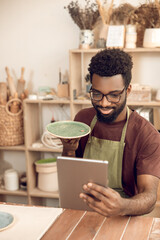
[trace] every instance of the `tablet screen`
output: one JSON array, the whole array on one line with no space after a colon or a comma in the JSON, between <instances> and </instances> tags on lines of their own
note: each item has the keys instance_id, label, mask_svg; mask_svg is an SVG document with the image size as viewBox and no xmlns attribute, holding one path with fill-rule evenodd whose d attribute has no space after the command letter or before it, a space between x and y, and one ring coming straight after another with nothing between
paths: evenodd
<instances>
[{"instance_id":1,"label":"tablet screen","mask_svg":"<svg viewBox=\"0 0 160 240\"><path fill-rule=\"evenodd\" d=\"M98 184L102 186L107 187L108 175L108 162L106 161L90 159L85 159L81 158L71 157L58 156L57 159L57 163L58 183L59 189L60 203L60 207L65 208L83 210L92 211L92 209L87 206L79 196L80 192L84 192L83 187L83 185L89 183L87 182L92 182Z\"/></svg>"}]
</instances>

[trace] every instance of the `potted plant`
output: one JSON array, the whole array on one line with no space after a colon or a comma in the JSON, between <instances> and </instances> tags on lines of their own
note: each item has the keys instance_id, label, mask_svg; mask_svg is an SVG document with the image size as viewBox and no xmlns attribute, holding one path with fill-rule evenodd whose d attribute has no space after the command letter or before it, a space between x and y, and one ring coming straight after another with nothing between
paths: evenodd
<instances>
[{"instance_id":1,"label":"potted plant","mask_svg":"<svg viewBox=\"0 0 160 240\"><path fill-rule=\"evenodd\" d=\"M38 174L38 188L43 191L47 191L50 192L54 191L58 191L58 186L57 171L56 158L50 158L46 159L41 159L35 162L36 171Z\"/></svg>"},{"instance_id":2,"label":"potted plant","mask_svg":"<svg viewBox=\"0 0 160 240\"><path fill-rule=\"evenodd\" d=\"M144 46L145 47L159 47L160 45L160 5L159 1L155 0L154 2L149 1L148 3L142 4L131 13L129 17L129 21L136 24L137 26L137 35L138 33L137 40L137 46L140 47Z\"/></svg>"},{"instance_id":3,"label":"potted plant","mask_svg":"<svg viewBox=\"0 0 160 240\"><path fill-rule=\"evenodd\" d=\"M105 48L106 46L106 41L108 33L108 27L110 22L110 18L111 16L114 3L114 0L110 0L112 1L109 3L105 0L101 1L103 2L102 4L100 0L96 0L98 6L99 12L101 18L101 22L99 21L100 22L98 27L99 29L98 38L97 47L100 48Z\"/></svg>"},{"instance_id":4,"label":"potted plant","mask_svg":"<svg viewBox=\"0 0 160 240\"><path fill-rule=\"evenodd\" d=\"M136 8L129 3L124 3L113 9L110 20L110 24L113 25L123 25L125 28L125 47L128 48L135 48L136 46L137 36L136 27L135 23L133 23L129 22L129 17L130 15Z\"/></svg>"},{"instance_id":5,"label":"potted plant","mask_svg":"<svg viewBox=\"0 0 160 240\"><path fill-rule=\"evenodd\" d=\"M94 42L94 36L92 31L99 16L99 13L97 4L90 0L85 0L85 6L83 7L77 2L79 1L72 1L64 8L67 9L71 17L74 22L80 29L80 48L89 48L93 46Z\"/></svg>"}]
</instances>

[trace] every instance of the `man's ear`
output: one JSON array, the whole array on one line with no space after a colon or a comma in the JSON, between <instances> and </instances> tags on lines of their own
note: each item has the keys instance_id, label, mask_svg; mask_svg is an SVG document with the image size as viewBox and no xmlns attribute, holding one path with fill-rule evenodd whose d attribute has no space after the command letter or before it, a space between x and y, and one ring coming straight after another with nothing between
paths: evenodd
<instances>
[{"instance_id":1,"label":"man's ear","mask_svg":"<svg viewBox=\"0 0 160 240\"><path fill-rule=\"evenodd\" d=\"M132 85L130 84L127 89L127 98L130 93L132 88Z\"/></svg>"}]
</instances>

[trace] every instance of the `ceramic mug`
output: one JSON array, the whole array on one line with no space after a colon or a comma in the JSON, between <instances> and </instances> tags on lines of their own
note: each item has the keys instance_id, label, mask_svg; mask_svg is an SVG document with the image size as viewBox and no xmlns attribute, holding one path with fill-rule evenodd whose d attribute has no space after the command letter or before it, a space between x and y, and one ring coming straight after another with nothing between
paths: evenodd
<instances>
[{"instance_id":1,"label":"ceramic mug","mask_svg":"<svg viewBox=\"0 0 160 240\"><path fill-rule=\"evenodd\" d=\"M9 169L5 171L4 174L4 185L6 190L8 190L13 191L18 190L19 186L19 180L17 171L16 171L13 169Z\"/></svg>"}]
</instances>

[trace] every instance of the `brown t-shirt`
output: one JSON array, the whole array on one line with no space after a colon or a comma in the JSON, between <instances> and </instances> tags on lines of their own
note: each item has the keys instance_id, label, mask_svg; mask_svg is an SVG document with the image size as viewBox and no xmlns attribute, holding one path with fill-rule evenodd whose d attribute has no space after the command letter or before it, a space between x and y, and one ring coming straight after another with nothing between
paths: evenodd
<instances>
[{"instance_id":1,"label":"brown t-shirt","mask_svg":"<svg viewBox=\"0 0 160 240\"><path fill-rule=\"evenodd\" d=\"M160 178L160 135L158 131L157 131L152 124L142 117L135 111L130 114L125 140L125 146L123 158L122 171L122 184L125 192L130 196L137 194L137 188L136 183L137 175L146 174L155 176ZM95 126L92 132L92 136L102 139L104 139L116 141L120 141L121 136L125 121L110 124L104 123L97 121ZM77 121L83 122L90 126L90 124L96 112L94 108L86 108L77 113L74 120ZM77 157L83 157L84 150L89 136L86 136L81 138L76 154Z\"/></svg>"}]
</instances>

